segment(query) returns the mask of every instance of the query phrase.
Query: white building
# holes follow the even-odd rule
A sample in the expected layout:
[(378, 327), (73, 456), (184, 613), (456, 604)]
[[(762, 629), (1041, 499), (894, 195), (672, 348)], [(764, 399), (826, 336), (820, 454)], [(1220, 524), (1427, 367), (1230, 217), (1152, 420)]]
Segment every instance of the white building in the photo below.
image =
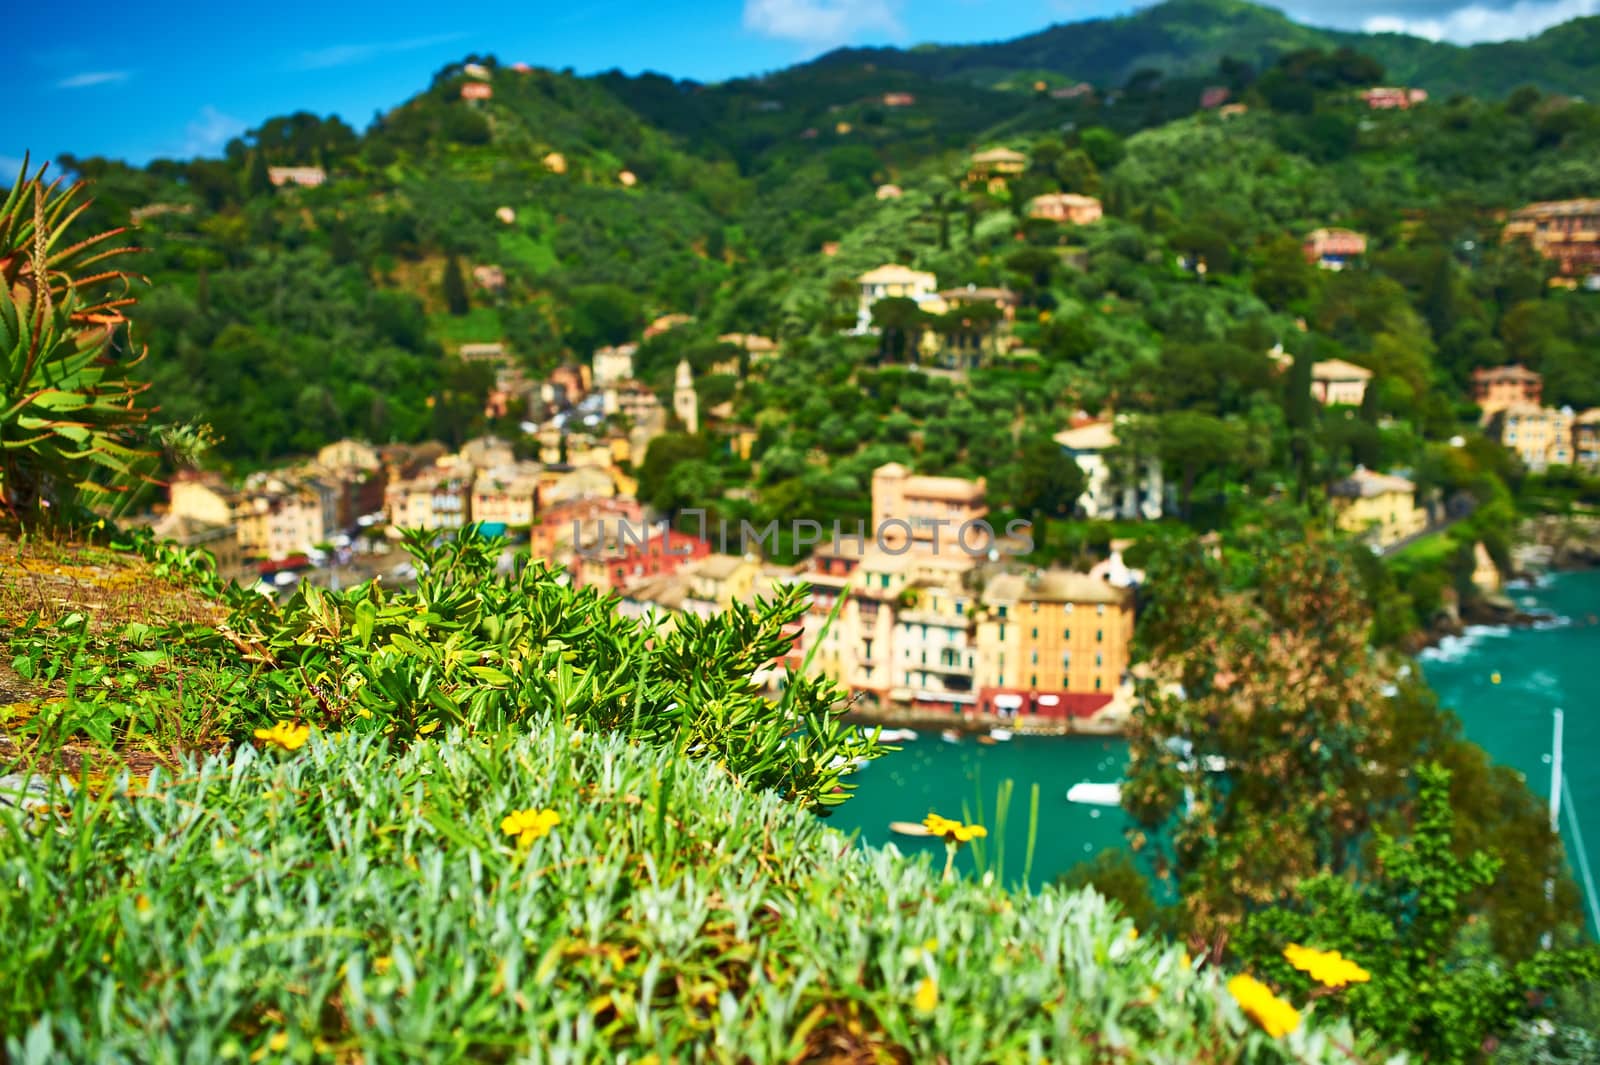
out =
[(1119, 461), (1110, 454), (1118, 442), (1111, 420), (1100, 420), (1055, 434), (1054, 439), (1085, 473), (1086, 487), (1076, 504), (1087, 518), (1118, 518), (1128, 520), (1156, 520), (1162, 516), (1165, 489), (1159, 460), (1153, 456), (1138, 460), (1124, 457)]

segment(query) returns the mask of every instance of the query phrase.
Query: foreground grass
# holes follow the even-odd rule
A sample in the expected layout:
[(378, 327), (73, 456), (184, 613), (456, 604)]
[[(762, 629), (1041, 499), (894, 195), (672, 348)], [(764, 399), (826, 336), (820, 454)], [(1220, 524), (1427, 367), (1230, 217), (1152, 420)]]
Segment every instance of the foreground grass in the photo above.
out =
[[(1145, 939), (1094, 893), (1015, 896), (975, 881), (942, 882), (927, 864), (863, 849), (791, 803), (740, 788), (724, 769), (680, 755), (538, 719), (526, 734), (473, 740), (457, 732), (397, 753), (380, 737), (313, 735), (297, 752), (241, 748), (167, 774), (159, 768), (137, 792), (122, 785), (24, 816), (0, 806), (0, 928), (10, 947), (0, 958), (0, 1021), (8, 1060), (657, 1061), (1368, 1061), (1344, 1027), (1306, 1027), (1273, 1041), (1245, 1020), (1213, 971), (1195, 972), (1178, 946)], [(525, 849), (500, 828), (505, 815), (520, 809), (554, 809), (561, 823)]]

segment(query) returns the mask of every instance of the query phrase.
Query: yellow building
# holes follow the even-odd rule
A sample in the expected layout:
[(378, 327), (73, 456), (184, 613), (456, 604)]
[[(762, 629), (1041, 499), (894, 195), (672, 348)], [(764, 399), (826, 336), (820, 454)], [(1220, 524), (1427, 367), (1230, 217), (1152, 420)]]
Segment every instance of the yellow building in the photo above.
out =
[(1387, 547), (1423, 531), (1427, 524), (1426, 513), (1416, 505), (1414, 484), (1406, 478), (1374, 472), (1359, 467), (1350, 477), (1333, 485), (1330, 492), (1336, 524), (1341, 530), (1366, 538), (1376, 546)]
[(470, 516), (473, 522), (496, 523), (519, 529), (531, 527), (536, 518), (541, 470), (539, 464), (523, 462), (479, 471), (473, 480)]
[(1575, 431), (1577, 427), (1576, 414), (1569, 408), (1542, 407), (1532, 404), (1522, 403), (1510, 406), (1496, 413), (1490, 421), (1491, 430), (1502, 445), (1514, 451), (1529, 469), (1539, 472), (1552, 465), (1571, 465), (1574, 461)]
[(723, 554), (712, 554), (686, 564), (679, 569), (678, 576), (687, 582), (689, 598), (708, 607), (712, 611), (725, 610), (735, 602), (747, 602), (756, 592), (756, 583), (763, 567), (759, 560), (752, 557)]
[(1128, 667), (1134, 628), (1134, 590), (1083, 573), (1051, 570), (995, 576), (982, 591), (983, 608), (975, 623), (978, 709), (983, 713), (1028, 714), (1054, 718), (1091, 716), (1110, 702)]
[(857, 279), (859, 294), (857, 330), (863, 332), (871, 327), (871, 308), (878, 300), (888, 298), (904, 298), (913, 300), (930, 313), (942, 313), (946, 306), (938, 296), (938, 282), (935, 274), (896, 264), (886, 264), (860, 275)]
[(1000, 147), (978, 152), (971, 156), (968, 175), (968, 180), (975, 183), (985, 183), (997, 179), (1002, 180), (1022, 174), (1027, 167), (1027, 155), (1004, 147)]

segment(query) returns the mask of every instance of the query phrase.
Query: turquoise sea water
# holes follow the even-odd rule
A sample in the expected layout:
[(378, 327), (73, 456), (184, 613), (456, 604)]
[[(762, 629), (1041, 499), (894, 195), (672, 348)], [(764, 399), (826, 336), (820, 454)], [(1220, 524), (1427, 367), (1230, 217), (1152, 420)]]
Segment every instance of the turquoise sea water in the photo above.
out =
[[(1422, 655), (1423, 671), (1444, 702), (1461, 716), (1467, 736), (1485, 747), (1496, 761), (1523, 771), (1536, 795), (1549, 795), (1551, 709), (1565, 709), (1565, 767), (1573, 803), (1593, 865), (1600, 862), (1600, 729), (1600, 626), (1587, 620), (1600, 612), (1600, 572), (1557, 575), (1541, 586), (1509, 593), (1528, 611), (1549, 611), (1557, 620), (1534, 629), (1474, 629)], [(1004, 837), (1004, 881), (1011, 884), (1021, 877), (1027, 842), (1030, 787), (1040, 786), (1039, 827), (1030, 881), (1035, 887), (1103, 848), (1124, 845), (1125, 818), (1120, 811), (1068, 804), (1066, 790), (1079, 781), (1118, 781), (1127, 755), (1123, 742), (1100, 738), (1020, 738), (993, 746), (979, 746), (969, 737), (950, 745), (931, 730), (853, 776), (857, 794), (828, 820), (872, 845), (892, 843), (906, 854), (928, 853), (942, 864), (941, 844), (893, 835), (890, 821), (919, 821), (931, 811), (954, 818), (983, 809), (983, 822), (993, 828), (996, 789), (1002, 780), (1014, 781)], [(1570, 854), (1576, 843), (1564, 818), (1563, 831)], [(1498, 686), (1490, 680), (1496, 670), (1502, 675)]]

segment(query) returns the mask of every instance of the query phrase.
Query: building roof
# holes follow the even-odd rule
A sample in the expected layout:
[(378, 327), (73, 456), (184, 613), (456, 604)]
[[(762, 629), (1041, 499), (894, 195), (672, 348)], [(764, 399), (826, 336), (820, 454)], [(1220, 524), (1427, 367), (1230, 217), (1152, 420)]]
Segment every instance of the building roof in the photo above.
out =
[(1027, 574), (1009, 573), (998, 575), (989, 582), (983, 594), (983, 601), (993, 604), (1027, 602), (1117, 604), (1132, 603), (1133, 594), (1130, 589), (1118, 587), (1080, 572), (1061, 570), (1044, 570)]
[(1112, 423), (1108, 421), (1097, 421), (1089, 424), (1059, 432), (1053, 438), (1055, 442), (1064, 448), (1075, 451), (1101, 451), (1114, 447), (1118, 443)]
[(1491, 383), (1502, 382), (1523, 382), (1536, 383), (1541, 381), (1543, 376), (1519, 363), (1510, 365), (1488, 368), (1481, 368), (1473, 370), (1472, 377), (1475, 382)]
[(935, 275), (929, 272), (919, 271), (900, 264), (885, 264), (861, 275), (857, 280), (862, 284), (882, 284), (926, 282), (931, 287), (937, 284)]
[(1366, 381), (1373, 377), (1372, 371), (1360, 366), (1338, 359), (1330, 359), (1313, 363), (1312, 372), (1313, 380), (1355, 380)]
[(745, 563), (745, 558), (735, 555), (714, 553), (706, 556), (692, 564), (693, 574), (716, 580), (725, 580), (733, 576)]
[(1027, 156), (1023, 153), (1004, 147), (997, 147), (972, 154), (971, 160), (975, 163), (1014, 162), (1026, 162)]
[(1596, 424), (1600, 424), (1600, 407), (1591, 408), (1577, 415), (1574, 420), (1576, 424), (1587, 425)]
[(623, 593), (623, 598), (644, 605), (649, 605), (672, 611), (681, 611), (690, 591), (687, 582), (675, 574), (665, 574), (641, 579), (630, 584)]
[(1029, 204), (1044, 202), (1058, 203), (1067, 206), (1100, 206), (1101, 201), (1095, 197), (1072, 193), (1047, 193), (1035, 197)]
[(1350, 239), (1365, 242), (1366, 238), (1363, 234), (1347, 228), (1333, 227), (1326, 227), (1314, 230), (1308, 234), (1306, 239), (1312, 241), (1332, 239)]
[(1568, 200), (1535, 202), (1513, 212), (1510, 216), (1514, 219), (1530, 219), (1590, 215), (1600, 215), (1600, 197)]
[(1015, 292), (1003, 287), (981, 287), (969, 284), (968, 286), (942, 290), (937, 294), (948, 302), (971, 302), (1014, 303), (1018, 300)]
[(1358, 467), (1351, 476), (1334, 484), (1330, 490), (1334, 496), (1368, 498), (1393, 493), (1415, 494), (1415, 485), (1408, 479), (1400, 476), (1380, 473)]

